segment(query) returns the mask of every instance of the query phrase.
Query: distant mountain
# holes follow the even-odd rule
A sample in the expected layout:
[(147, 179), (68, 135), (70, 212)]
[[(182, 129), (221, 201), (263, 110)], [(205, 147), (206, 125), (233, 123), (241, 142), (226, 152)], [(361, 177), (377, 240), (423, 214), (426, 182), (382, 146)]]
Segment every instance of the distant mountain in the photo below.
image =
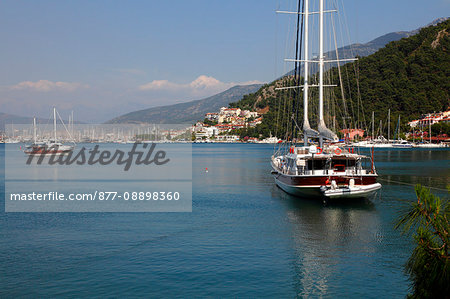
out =
[[(357, 43), (338, 48), (338, 54), (340, 59), (359, 57), (365, 57), (375, 53), (380, 49), (384, 47), (389, 43), (395, 41), (401, 40), (403, 38), (407, 38), (416, 34), (423, 28), (433, 26), (443, 22), (449, 19), (448, 17), (444, 17), (436, 19), (427, 25), (411, 31), (401, 31), (388, 33), (377, 38), (373, 40), (363, 44)], [(336, 60), (336, 50), (324, 53), (326, 59), (332, 60)], [(326, 65), (326, 69), (337, 66), (337, 63), (329, 63)], [(311, 65), (311, 72), (318, 71), (318, 65)], [(287, 72), (286, 76), (287, 75), (294, 75), (294, 70)]]
[[(0, 112), (0, 131), (4, 131), (6, 125), (23, 124), (29, 124), (31, 125), (33, 121), (33, 117), (27, 117), (14, 115)], [(40, 123), (45, 123), (49, 122), (49, 120), (43, 119), (36, 120)]]
[[(362, 44), (358, 43), (353, 44), (338, 48), (339, 59), (345, 59), (359, 57), (365, 57), (370, 55), (376, 52), (385, 46), (390, 42), (399, 40), (413, 35), (418, 33), (419, 29), (411, 31), (402, 31), (389, 33), (381, 36), (367, 43)], [(336, 50), (324, 53), (325, 58), (331, 60), (337, 59), (336, 54)], [(337, 66), (337, 63), (327, 63), (324, 69), (329, 69), (333, 67)], [(311, 72), (318, 72), (318, 65), (314, 64), (310, 66)], [(294, 74), (294, 69), (285, 74), (284, 76)]]
[(188, 102), (165, 106), (156, 107), (132, 112), (115, 118), (107, 122), (112, 124), (121, 123), (164, 123), (169, 124), (188, 123), (190, 124), (204, 118), (205, 113), (217, 111), (222, 107), (227, 107), (230, 102), (238, 101), (246, 94), (255, 92), (263, 85), (259, 84), (252, 84), (254, 85), (235, 86), (223, 92), (207, 98)]
[[(356, 56), (363, 57), (368, 56), (374, 53), (385, 46), (390, 42), (399, 40), (403, 38), (406, 38), (419, 33), (420, 29), (426, 27), (433, 26), (445, 21), (449, 18), (448, 17), (445, 17), (436, 19), (429, 24), (423, 27), (416, 29), (412, 31), (404, 31), (392, 32), (381, 36), (367, 43), (363, 44), (358, 43), (343, 47), (338, 49), (338, 53), (340, 58), (351, 58)], [(336, 57), (335, 51), (330, 51), (324, 55), (330, 59), (335, 59)]]
[[(410, 36), (416, 34), (416, 30), (412, 31), (402, 31), (389, 33), (379, 37), (367, 43), (363, 44), (358, 43), (347, 46), (342, 47), (338, 49), (338, 53), (340, 58), (351, 58), (356, 56), (363, 57), (368, 56), (374, 53), (378, 50), (386, 45), (390, 42), (399, 40)], [(335, 51), (332, 51), (325, 54), (326, 57), (330, 59), (335, 59), (336, 57)]]
[(20, 116), (5, 113), (1, 113), (0, 111), (0, 124), (3, 128), (5, 124), (19, 124), (32, 123), (33, 118)]

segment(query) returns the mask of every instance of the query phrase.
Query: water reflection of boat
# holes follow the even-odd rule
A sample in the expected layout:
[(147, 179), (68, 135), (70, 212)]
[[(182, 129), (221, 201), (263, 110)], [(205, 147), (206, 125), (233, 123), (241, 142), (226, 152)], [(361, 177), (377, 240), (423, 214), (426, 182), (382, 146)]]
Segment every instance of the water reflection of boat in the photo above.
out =
[(282, 191), (277, 188), (273, 188), (272, 193), (273, 198), (277, 198), (285, 206), (287, 218), (291, 226), (292, 245), (295, 255), (292, 263), (296, 274), (293, 278), (297, 291), (297, 297), (304, 298), (310, 297), (314, 298), (331, 296), (336, 293), (335, 289), (338, 287), (350, 290), (353, 282), (349, 280), (341, 281), (342, 272), (351, 259), (357, 259), (361, 266), (352, 268), (352, 274), (346, 273), (347, 277), (352, 275), (364, 277), (376, 275), (364, 272), (370, 270), (366, 265), (371, 263), (371, 257), (376, 249), (373, 245), (379, 243), (382, 239), (382, 230), (378, 213), (375, 213), (375, 205), (368, 200), (352, 201), (337, 205), (324, 205), (320, 202), (312, 200), (301, 200)]

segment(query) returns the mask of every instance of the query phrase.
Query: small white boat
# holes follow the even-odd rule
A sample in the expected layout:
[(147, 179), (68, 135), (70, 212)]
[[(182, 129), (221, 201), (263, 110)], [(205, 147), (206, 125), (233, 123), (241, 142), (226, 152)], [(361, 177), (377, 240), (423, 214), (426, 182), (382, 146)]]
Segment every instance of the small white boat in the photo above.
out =
[(397, 148), (410, 148), (414, 147), (414, 144), (411, 143), (405, 140), (401, 140), (397, 142), (392, 144), (392, 147)]
[(371, 147), (378, 148), (392, 148), (393, 146), (393, 144), (386, 141), (379, 140), (375, 139), (377, 140), (369, 141), (362, 141), (353, 143), (352, 146), (356, 147), (367, 148), (373, 148)]
[(20, 143), (20, 140), (19, 139), (15, 139), (11, 138), (6, 140), (5, 139), (5, 143), (11, 144), (15, 144)]
[(378, 190), (382, 187), (380, 183), (375, 183), (367, 185), (355, 185), (354, 179), (350, 179), (349, 184), (346, 186), (339, 187), (334, 179), (329, 186), (321, 186), (320, 190), (323, 196), (330, 199), (351, 198), (367, 198), (373, 195)]

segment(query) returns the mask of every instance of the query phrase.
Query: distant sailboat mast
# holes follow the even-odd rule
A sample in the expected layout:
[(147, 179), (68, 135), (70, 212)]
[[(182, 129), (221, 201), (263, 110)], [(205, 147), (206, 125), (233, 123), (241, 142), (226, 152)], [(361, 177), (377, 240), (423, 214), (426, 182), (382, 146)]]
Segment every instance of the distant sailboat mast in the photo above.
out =
[(34, 117), (33, 120), (33, 141), (35, 145), (37, 141), (37, 134), (36, 121), (36, 117)]
[(374, 136), (374, 111), (372, 111), (372, 139), (373, 141), (375, 137)]
[(54, 125), (54, 141), (55, 143), (57, 139), (56, 124), (56, 109), (57, 108), (53, 107), (53, 111)]
[(388, 139), (388, 143), (390, 139), (390, 108), (388, 111), (388, 137), (387, 135)]

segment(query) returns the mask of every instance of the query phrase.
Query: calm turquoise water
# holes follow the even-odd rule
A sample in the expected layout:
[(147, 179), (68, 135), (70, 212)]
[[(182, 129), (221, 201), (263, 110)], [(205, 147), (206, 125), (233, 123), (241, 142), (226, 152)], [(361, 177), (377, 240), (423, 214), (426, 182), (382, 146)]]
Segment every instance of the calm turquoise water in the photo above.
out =
[[(412, 186), (384, 182), (381, 194), (375, 200), (347, 205), (329, 205), (291, 197), (276, 187), (270, 174), (269, 158), (272, 153), (272, 145), (237, 145), (201, 144), (193, 146), (193, 212), (187, 213), (0, 213), (0, 297), (184, 297), (294, 297), (298, 296), (403, 298), (407, 292), (409, 283), (403, 271), (403, 266), (412, 249), (412, 242), (392, 229), (399, 210), (405, 202), (415, 200)], [(377, 150), (375, 154), (376, 164), (382, 179), (413, 184), (418, 183), (441, 188), (450, 183), (450, 150)]]

